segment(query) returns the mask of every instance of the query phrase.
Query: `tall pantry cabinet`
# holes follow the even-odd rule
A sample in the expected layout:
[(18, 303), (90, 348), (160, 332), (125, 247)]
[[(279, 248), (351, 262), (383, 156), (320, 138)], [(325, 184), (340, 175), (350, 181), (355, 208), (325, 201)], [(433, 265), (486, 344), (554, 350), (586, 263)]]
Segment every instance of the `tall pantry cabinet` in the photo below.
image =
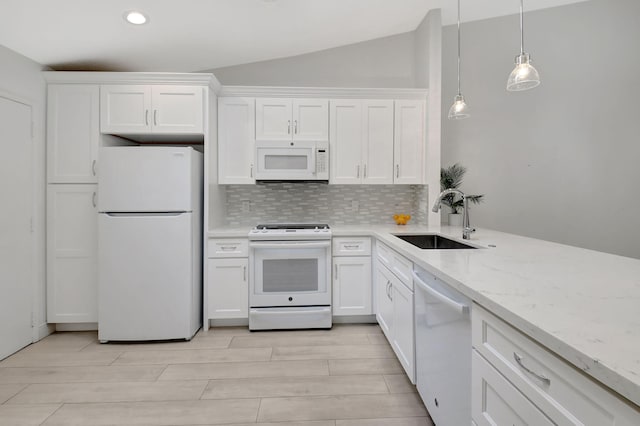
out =
[(98, 319), (97, 296), (97, 157), (99, 142), (99, 86), (78, 84), (49, 84), (48, 89), (47, 112), (47, 306), (47, 322), (52, 323), (95, 323)]

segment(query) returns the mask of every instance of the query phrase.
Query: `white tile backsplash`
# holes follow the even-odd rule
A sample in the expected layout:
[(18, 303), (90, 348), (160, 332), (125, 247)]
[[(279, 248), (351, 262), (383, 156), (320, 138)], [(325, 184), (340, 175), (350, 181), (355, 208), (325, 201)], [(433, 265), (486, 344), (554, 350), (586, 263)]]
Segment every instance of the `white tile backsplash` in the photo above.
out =
[(419, 207), (426, 205), (427, 186), (419, 185), (331, 185), (315, 182), (285, 183), (275, 182), (252, 185), (226, 185), (227, 208), (226, 225), (254, 226), (258, 223), (293, 222), (319, 222), (340, 225), (393, 223), (393, 215), (399, 213), (412, 214), (411, 224), (426, 224), (426, 211)]

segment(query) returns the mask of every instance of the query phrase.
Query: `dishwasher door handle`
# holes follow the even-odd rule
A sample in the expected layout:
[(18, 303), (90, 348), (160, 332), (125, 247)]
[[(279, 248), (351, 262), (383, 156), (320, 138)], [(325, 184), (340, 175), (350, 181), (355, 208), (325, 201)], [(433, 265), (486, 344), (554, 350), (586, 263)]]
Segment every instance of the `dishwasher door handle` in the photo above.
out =
[(465, 304), (460, 303), (441, 293), (436, 290), (430, 286), (425, 282), (417, 275), (415, 271), (412, 271), (413, 278), (415, 283), (422, 289), (440, 301), (444, 303), (458, 312), (462, 314), (465, 314), (469, 312), (469, 306)]

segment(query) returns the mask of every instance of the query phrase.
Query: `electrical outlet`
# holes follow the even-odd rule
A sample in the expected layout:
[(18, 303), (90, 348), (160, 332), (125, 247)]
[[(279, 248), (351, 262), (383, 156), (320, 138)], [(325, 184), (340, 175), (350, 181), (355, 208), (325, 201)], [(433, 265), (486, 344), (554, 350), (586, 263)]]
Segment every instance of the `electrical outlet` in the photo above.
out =
[(359, 201), (357, 200), (352, 200), (351, 205), (353, 212), (358, 212), (359, 210)]
[(250, 212), (251, 208), (251, 204), (250, 200), (243, 200), (241, 210), (242, 208), (242, 212), (246, 213)]

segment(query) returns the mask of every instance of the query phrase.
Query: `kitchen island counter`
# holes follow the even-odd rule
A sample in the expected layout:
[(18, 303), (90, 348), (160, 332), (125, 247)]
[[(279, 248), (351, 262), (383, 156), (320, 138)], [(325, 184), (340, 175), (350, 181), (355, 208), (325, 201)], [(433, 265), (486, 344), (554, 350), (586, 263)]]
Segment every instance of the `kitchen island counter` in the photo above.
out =
[(334, 236), (360, 236), (369, 235), (381, 241), (446, 282), (587, 374), (636, 404), (640, 406), (640, 260), (479, 228), (467, 242), (480, 248), (476, 250), (422, 250), (392, 234), (436, 233), (461, 241), (461, 228), (445, 226), (419, 226), (367, 225), (363, 226), (332, 226)]

